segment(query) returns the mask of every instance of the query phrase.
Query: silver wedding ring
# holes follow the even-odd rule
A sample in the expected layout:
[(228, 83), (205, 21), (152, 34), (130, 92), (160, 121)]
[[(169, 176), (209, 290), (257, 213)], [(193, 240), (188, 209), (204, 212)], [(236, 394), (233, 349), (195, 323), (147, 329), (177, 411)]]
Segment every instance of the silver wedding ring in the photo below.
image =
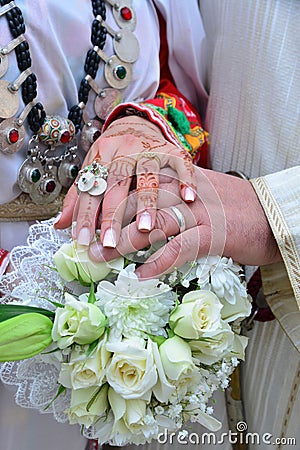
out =
[(184, 216), (180, 210), (175, 206), (171, 206), (170, 209), (172, 210), (176, 217), (178, 224), (179, 228), (179, 232), (182, 233), (184, 230), (185, 232), (185, 220)]

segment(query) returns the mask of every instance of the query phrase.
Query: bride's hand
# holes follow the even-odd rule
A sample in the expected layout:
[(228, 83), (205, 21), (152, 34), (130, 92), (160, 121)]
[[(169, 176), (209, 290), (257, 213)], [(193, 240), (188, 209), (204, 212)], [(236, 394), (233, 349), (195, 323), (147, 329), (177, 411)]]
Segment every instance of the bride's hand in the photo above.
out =
[(183, 149), (167, 141), (159, 127), (146, 119), (136, 116), (129, 116), (114, 121), (93, 145), (83, 163), (83, 168), (91, 164), (95, 159), (99, 159), (102, 165), (108, 169), (107, 187), (101, 207), (102, 220), (99, 221), (100, 206), (102, 197), (96, 196), (94, 197), (82, 191), (79, 196), (75, 185), (70, 188), (65, 200), (62, 214), (55, 224), (56, 228), (64, 228), (70, 226), (72, 222), (76, 223), (73, 232), (73, 238), (77, 238), (79, 243), (87, 246), (93, 240), (96, 228), (101, 228), (101, 241), (105, 247), (115, 247), (118, 242), (127, 205), (127, 199), (133, 178), (136, 177), (136, 189), (137, 193), (136, 210), (137, 228), (142, 232), (148, 232), (155, 228), (157, 199), (159, 188), (159, 174), (161, 169), (168, 166), (174, 169), (177, 174), (181, 198), (186, 202), (193, 202), (195, 198), (195, 181), (194, 168), (190, 155)]
[[(138, 231), (135, 223), (128, 224), (122, 231), (119, 243), (114, 250), (105, 249), (98, 243), (91, 244), (90, 254), (93, 259), (100, 261), (113, 259), (120, 254), (124, 255), (146, 247), (151, 243), (164, 240), (165, 243), (161, 249), (150, 257), (147, 262), (137, 269), (138, 275), (142, 278), (148, 278), (157, 277), (201, 256), (208, 255), (223, 255), (229, 257), (242, 264), (253, 265), (261, 265), (275, 262), (281, 259), (280, 253), (262, 207), (250, 182), (228, 175), (208, 170), (200, 169), (195, 167), (198, 191), (197, 199), (192, 204), (187, 204), (181, 201), (177, 186), (176, 178), (170, 179), (169, 183), (162, 182), (158, 197), (158, 208), (156, 218), (155, 229), (150, 233), (145, 234)], [(131, 210), (134, 211), (134, 193), (130, 198)], [(167, 237), (176, 236), (168, 242)], [(184, 230), (178, 235), (180, 226)]]

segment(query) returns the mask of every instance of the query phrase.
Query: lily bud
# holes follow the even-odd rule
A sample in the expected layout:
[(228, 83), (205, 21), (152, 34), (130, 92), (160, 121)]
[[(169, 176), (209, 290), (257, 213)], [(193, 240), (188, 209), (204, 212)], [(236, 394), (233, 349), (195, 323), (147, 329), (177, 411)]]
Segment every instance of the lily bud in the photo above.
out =
[(52, 338), (51, 336), (53, 324), (49, 318), (39, 313), (28, 313), (11, 318), (0, 323), (0, 360), (1, 362), (27, 359), (40, 353), (48, 347), (52, 342)]

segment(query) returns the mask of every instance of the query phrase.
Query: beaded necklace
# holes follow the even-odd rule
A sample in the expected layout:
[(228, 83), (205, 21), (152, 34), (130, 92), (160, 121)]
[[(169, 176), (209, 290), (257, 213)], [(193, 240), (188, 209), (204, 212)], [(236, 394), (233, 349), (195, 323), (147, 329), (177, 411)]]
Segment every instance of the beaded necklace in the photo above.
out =
[[(130, 0), (121, 0), (117, 2), (112, 0), (91, 0), (94, 18), (91, 28), (91, 47), (87, 52), (84, 63), (84, 75), (78, 88), (78, 103), (71, 107), (67, 118), (58, 115), (47, 116), (43, 106), (37, 99), (37, 77), (32, 71), (29, 45), (25, 37), (25, 24), (22, 12), (15, 1), (0, 0), (0, 17), (5, 15), (13, 40), (0, 50), (0, 78), (5, 75), (8, 68), (8, 54), (14, 50), (20, 75), (12, 82), (0, 79), (0, 118), (3, 119), (0, 124), (0, 150), (5, 154), (15, 153), (22, 147), (25, 136), (24, 123), (26, 119), (33, 136), (29, 141), (27, 156), (19, 171), (18, 182), (21, 190), (29, 194), (33, 202), (38, 204), (51, 203), (60, 194), (62, 187), (69, 187), (77, 176), (80, 165), (80, 159), (77, 149), (77, 137), (80, 133), (81, 147), (87, 151), (92, 143), (100, 136), (102, 124), (111, 108), (121, 101), (120, 90), (128, 86), (132, 77), (132, 64), (137, 60), (139, 53), (138, 41), (133, 33), (136, 22), (135, 14)], [(97, 93), (93, 107), (97, 116), (90, 120), (85, 109), (91, 89)], [(102, 89), (94, 82), (101, 62), (104, 61), (104, 76), (109, 87)], [(116, 31), (106, 24), (106, 2), (112, 6), (113, 16), (120, 29)], [(108, 35), (112, 36), (115, 55), (108, 57), (103, 50)], [(19, 109), (19, 89), (24, 103), (24, 108), (19, 117), (14, 117)]]

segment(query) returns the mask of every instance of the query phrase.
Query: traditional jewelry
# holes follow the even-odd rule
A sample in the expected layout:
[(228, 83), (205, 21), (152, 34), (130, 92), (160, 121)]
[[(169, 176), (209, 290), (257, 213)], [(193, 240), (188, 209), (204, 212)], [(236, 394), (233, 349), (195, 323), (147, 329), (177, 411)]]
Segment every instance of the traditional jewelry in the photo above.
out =
[[(133, 32), (136, 25), (136, 17), (130, 0), (107, 1), (112, 6), (113, 16), (121, 30), (115, 30), (106, 24), (106, 4), (105, 0), (91, 0), (94, 18), (91, 29), (91, 39), (92, 47), (87, 52), (84, 64), (85, 75), (81, 80), (78, 92), (78, 103), (71, 107), (67, 119), (58, 115), (47, 116), (42, 104), (37, 101), (37, 79), (31, 68), (31, 59), (29, 45), (25, 37), (25, 25), (22, 13), (15, 1), (0, 0), (0, 16), (6, 16), (13, 40), (4, 47), (0, 47), (0, 77), (4, 76), (8, 69), (8, 54), (14, 50), (20, 74), (17, 79), (12, 82), (0, 79), (0, 120), (0, 151), (8, 154), (17, 152), (23, 145), (25, 137), (24, 123), (26, 119), (33, 134), (28, 144), (27, 158), (19, 169), (18, 184), (22, 191), (28, 193), (34, 203), (45, 204), (53, 202), (64, 187), (68, 188), (77, 177), (81, 163), (77, 148), (77, 133), (81, 131), (80, 142), (82, 147), (86, 152), (100, 135), (102, 125), (112, 108), (122, 101), (121, 90), (128, 86), (132, 78), (132, 65), (139, 56), (139, 44)], [(109, 87), (102, 89), (96, 84), (95, 80), (101, 60), (104, 61), (104, 76)], [(94, 107), (96, 118), (89, 118), (85, 109), (91, 89), (96, 93)], [(108, 56), (103, 51), (108, 33), (112, 37), (116, 55)], [(20, 106), (19, 93), (20, 89), (25, 107), (18, 117), (14, 117)]]
[(142, 159), (155, 159), (160, 167), (161, 162), (159, 157), (158, 154), (152, 151), (146, 151), (142, 153), (138, 156), (138, 161), (140, 161)]
[(184, 216), (180, 210), (175, 206), (171, 206), (170, 208), (174, 214), (178, 223), (179, 228), (179, 232), (181, 233), (186, 230), (185, 229), (186, 225), (185, 224), (185, 220)]
[(79, 177), (76, 183), (77, 189), (79, 194), (85, 192), (93, 196), (99, 196), (103, 194), (107, 188), (107, 184), (106, 180), (108, 175), (108, 170), (104, 165), (100, 164), (99, 160), (95, 159), (91, 164), (87, 166), (79, 172)]

